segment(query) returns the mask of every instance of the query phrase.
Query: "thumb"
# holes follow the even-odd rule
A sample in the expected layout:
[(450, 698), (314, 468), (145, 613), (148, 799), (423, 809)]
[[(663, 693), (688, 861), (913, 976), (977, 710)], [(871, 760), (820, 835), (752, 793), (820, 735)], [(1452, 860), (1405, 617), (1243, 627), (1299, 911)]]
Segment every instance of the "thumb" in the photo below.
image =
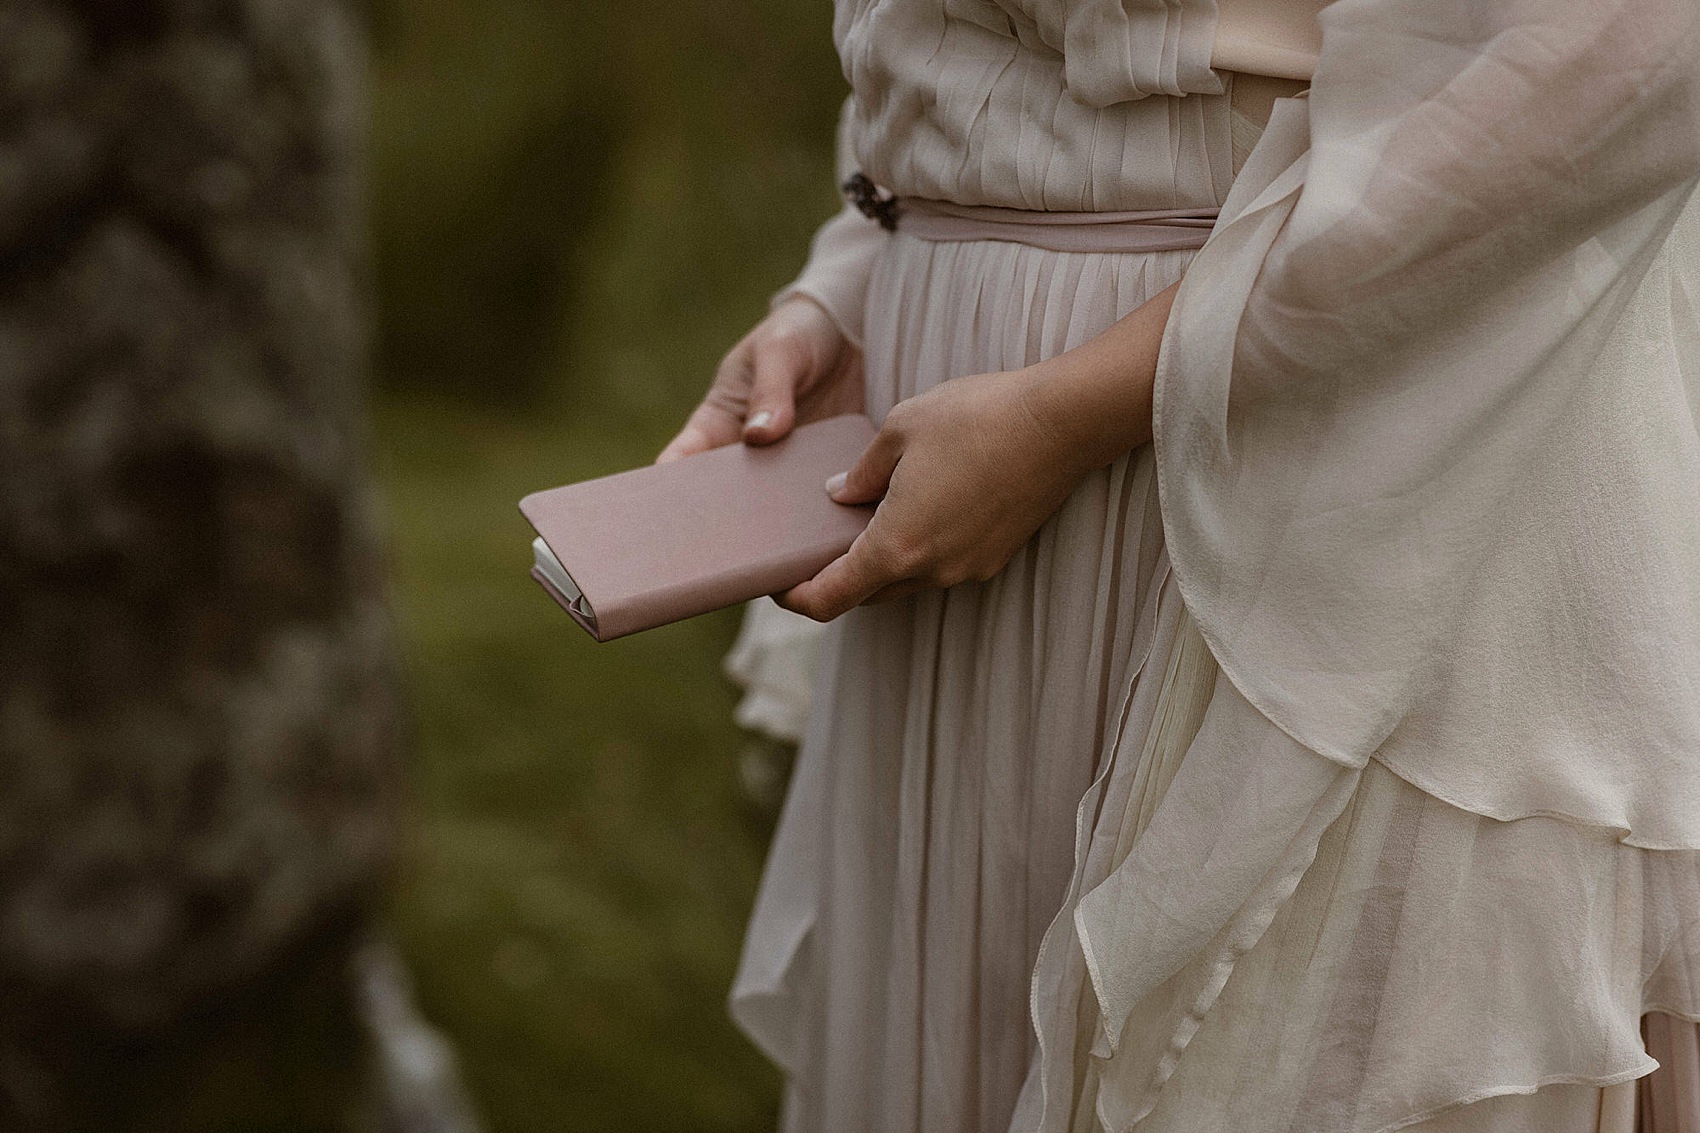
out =
[(697, 407), (683, 428), (657, 457), (655, 463), (661, 464), (732, 443), (739, 438), (740, 421), (734, 414), (710, 401), (705, 401)]
[(893, 473), (901, 457), (903, 444), (892, 432), (882, 430), (852, 468), (829, 479), (826, 488), (833, 501), (844, 504), (863, 504), (877, 501), (886, 494)]
[(766, 338), (755, 345), (748, 410), (742, 438), (749, 443), (764, 444), (775, 442), (789, 433), (795, 421), (795, 391), (806, 375), (810, 362), (807, 346), (795, 335), (785, 333)]

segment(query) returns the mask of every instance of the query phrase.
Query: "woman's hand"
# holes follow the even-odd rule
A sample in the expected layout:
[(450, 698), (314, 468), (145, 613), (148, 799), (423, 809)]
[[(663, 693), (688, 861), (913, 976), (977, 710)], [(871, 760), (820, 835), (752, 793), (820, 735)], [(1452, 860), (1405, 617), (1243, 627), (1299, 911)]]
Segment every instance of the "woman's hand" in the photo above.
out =
[(1033, 395), (1040, 378), (1031, 370), (982, 375), (949, 381), (892, 408), (872, 445), (853, 468), (827, 484), (833, 499), (846, 505), (882, 500), (871, 522), (846, 553), (814, 578), (777, 597), (780, 605), (824, 622), (863, 602), (988, 579), (1002, 568), (1095, 466), (1067, 437), (1036, 414)]
[(795, 296), (779, 304), (724, 357), (709, 392), (676, 436), (658, 456), (659, 464), (742, 440), (754, 444), (771, 444), (788, 434), (795, 425), (862, 409), (863, 399), (861, 355), (823, 308), (804, 296)]
[(848, 551), (811, 579), (777, 597), (781, 605), (821, 621), (830, 620), (859, 604), (991, 577), (1000, 570), (1088, 474), (1151, 439), (1153, 385), (1161, 341), (1177, 287), (1169, 287), (1084, 345), (1025, 369), (950, 380), (893, 407), (876, 438), (852, 470), (826, 485), (834, 500), (848, 504), (881, 501), (871, 522)]

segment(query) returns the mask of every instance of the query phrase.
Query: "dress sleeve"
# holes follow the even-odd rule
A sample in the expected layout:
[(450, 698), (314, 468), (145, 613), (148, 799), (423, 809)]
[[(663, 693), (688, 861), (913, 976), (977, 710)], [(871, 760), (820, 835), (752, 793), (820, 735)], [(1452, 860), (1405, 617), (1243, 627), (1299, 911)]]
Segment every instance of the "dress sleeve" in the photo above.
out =
[[(800, 275), (772, 298), (773, 306), (796, 295), (807, 296), (825, 309), (848, 339), (859, 347), (862, 343), (867, 291), (875, 260), (889, 236), (884, 229), (848, 204), (818, 229), (812, 241), (810, 255)], [(848, 99), (840, 113), (837, 135), (837, 180), (841, 185), (856, 169), (852, 130), (853, 117)]]
[(1348, 764), (1376, 756), (1419, 785), (1482, 814), (1557, 813), (1677, 842), (1700, 840), (1700, 823), (1653, 796), (1677, 783), (1700, 793), (1691, 753), (1700, 749), (1700, 712), (1682, 674), (1700, 672), (1700, 509), (1671, 505), (1700, 491), (1700, 348), (1692, 304), (1700, 277), (1684, 248), (1700, 213), (1689, 207), (1700, 172), (1700, 6), (1689, 0), (1340, 0), (1322, 13), (1323, 47), (1309, 99), (1282, 102), (1178, 296), (1159, 367), (1155, 439), (1170, 553), (1186, 599), (1224, 670), (1252, 703), (1307, 747)]
[[(1403, 0), (1339, 3), (1324, 14), (1327, 56), (1310, 93), (1310, 169), (1289, 221), (1271, 249), (1247, 310), (1242, 347), (1244, 363), (1295, 378), (1384, 352), (1425, 335), (1447, 334), (1455, 316), (1616, 230), (1662, 200), (1700, 174), (1700, 58), (1695, 5), (1681, 0), (1459, 0), (1440, 4)], [(1668, 220), (1628, 225), (1634, 247), (1612, 246), (1613, 259), (1625, 265), (1669, 231)]]

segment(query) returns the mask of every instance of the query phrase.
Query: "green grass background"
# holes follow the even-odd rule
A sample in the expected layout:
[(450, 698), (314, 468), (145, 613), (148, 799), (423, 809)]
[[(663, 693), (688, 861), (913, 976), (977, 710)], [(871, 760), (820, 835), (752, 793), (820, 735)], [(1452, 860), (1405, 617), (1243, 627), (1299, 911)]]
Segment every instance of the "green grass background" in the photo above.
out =
[(830, 44), (831, 6), (824, 1), (384, 0), (374, 6), (372, 218), (377, 269), (375, 451), (389, 524), (394, 591), (415, 721), (407, 843), (392, 913), (426, 1013), (456, 1044), (475, 1102), (493, 1131), (740, 1131), (772, 1128), (779, 1079), (729, 1025), (723, 1006), (769, 831), (737, 789), (733, 691), (718, 671), (737, 619), (721, 614), (602, 646), (591, 643), (527, 578), (530, 534), (514, 506), (524, 492), (648, 461), (700, 395), (720, 354), (763, 312), (767, 295), (797, 270), (811, 229), (834, 208), (830, 163), (832, 122), (844, 88)]

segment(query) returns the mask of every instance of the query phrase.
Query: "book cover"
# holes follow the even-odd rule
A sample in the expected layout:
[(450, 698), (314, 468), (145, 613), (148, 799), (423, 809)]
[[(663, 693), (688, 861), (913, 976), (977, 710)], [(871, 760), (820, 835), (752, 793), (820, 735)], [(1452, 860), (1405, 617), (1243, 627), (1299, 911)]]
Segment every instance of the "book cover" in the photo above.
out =
[(653, 465), (525, 496), (520, 511), (538, 532), (532, 575), (597, 641), (606, 641), (783, 590), (805, 581), (844, 552), (870, 521), (875, 505), (851, 506), (834, 503), (823, 489), (826, 478), (853, 466), (877, 432), (867, 418), (854, 413), (802, 426), (781, 441), (767, 446), (730, 445), (662, 465)]

